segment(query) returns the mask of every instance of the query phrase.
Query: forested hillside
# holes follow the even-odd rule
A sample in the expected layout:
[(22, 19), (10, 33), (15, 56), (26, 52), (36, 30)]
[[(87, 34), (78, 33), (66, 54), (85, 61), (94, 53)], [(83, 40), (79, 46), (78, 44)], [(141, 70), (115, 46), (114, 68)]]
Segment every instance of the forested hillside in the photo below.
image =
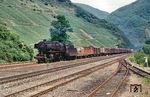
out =
[(51, 27), (51, 22), (56, 19), (54, 18), (58, 15), (65, 15), (65, 16), (70, 23), (72, 28), (73, 28), (73, 32), (72, 33), (68, 33), (72, 42), (74, 43), (76, 47), (84, 46), (88, 46), (90, 45), (100, 47), (113, 47), (122, 43), (125, 44), (127, 40), (124, 37), (121, 33), (122, 33), (120, 30), (113, 25), (104, 20), (99, 19), (93, 15), (87, 12), (82, 9), (77, 7), (70, 2), (70, 0), (0, 0), (0, 23), (6, 25), (6, 26), (9, 30), (14, 32), (18, 34), (27, 44), (32, 46), (33, 44), (42, 39), (48, 39), (50, 38), (50, 34), (49, 30)]
[(123, 31), (125, 36), (129, 39), (132, 44), (134, 49), (139, 49), (143, 47), (144, 42), (150, 38), (150, 0), (137, 0), (137, 1), (129, 5), (123, 7), (110, 14), (108, 17), (108, 21), (109, 21), (117, 26)]
[(102, 11), (98, 9), (91, 7), (91, 6), (79, 3), (75, 3), (75, 5), (76, 5), (91, 13), (100, 19), (104, 19), (110, 14), (104, 11)]

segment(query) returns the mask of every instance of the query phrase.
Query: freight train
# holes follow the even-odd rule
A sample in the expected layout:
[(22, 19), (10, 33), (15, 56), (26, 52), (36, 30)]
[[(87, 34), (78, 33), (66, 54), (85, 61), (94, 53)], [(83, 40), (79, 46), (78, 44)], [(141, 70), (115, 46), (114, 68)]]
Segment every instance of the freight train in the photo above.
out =
[(129, 49), (121, 48), (96, 48), (92, 46), (89, 47), (75, 48), (74, 45), (68, 43), (64, 43), (56, 41), (50, 41), (44, 40), (34, 45), (34, 48), (38, 50), (38, 53), (35, 58), (37, 59), (38, 63), (52, 62), (57, 61), (63, 60), (67, 60), (79, 58), (83, 58), (90, 57), (106, 55), (118, 54), (125, 53), (129, 53), (133, 52)]

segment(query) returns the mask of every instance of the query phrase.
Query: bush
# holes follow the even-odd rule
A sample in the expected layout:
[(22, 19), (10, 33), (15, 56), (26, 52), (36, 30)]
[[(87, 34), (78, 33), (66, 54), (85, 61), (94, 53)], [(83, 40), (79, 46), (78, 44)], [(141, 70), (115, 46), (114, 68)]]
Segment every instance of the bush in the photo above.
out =
[(143, 51), (139, 51), (141, 52), (134, 53), (136, 54), (134, 55), (136, 63), (140, 65), (145, 66), (145, 57), (144, 59), (145, 55)]
[(130, 56), (129, 59), (131, 62), (135, 62), (135, 60), (134, 56)]
[(145, 44), (150, 44), (150, 39), (146, 41)]
[(0, 60), (0, 64), (3, 64), (7, 62), (4, 60)]
[(150, 44), (145, 44), (143, 48), (144, 53), (146, 54), (150, 54)]
[(29, 47), (23, 42), (21, 42), (19, 36), (13, 33), (8, 31), (6, 28), (7, 27), (1, 27), (0, 25), (0, 42), (1, 40), (0, 45), (0, 63), (10, 62), (17, 61), (28, 61), (33, 59), (33, 50)]
[(148, 55), (148, 65), (150, 68), (150, 55)]

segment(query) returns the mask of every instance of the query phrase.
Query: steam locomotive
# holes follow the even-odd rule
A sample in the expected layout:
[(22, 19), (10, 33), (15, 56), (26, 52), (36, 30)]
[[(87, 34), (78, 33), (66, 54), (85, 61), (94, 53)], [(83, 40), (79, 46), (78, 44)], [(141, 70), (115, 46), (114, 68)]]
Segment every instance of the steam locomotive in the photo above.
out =
[(38, 60), (38, 63), (52, 62), (57, 61), (63, 60), (67, 60), (79, 58), (96, 56), (107, 55), (118, 54), (125, 53), (129, 53), (133, 52), (129, 49), (121, 48), (96, 48), (91, 46), (89, 47), (75, 48), (74, 45), (68, 43), (64, 43), (56, 41), (50, 41), (44, 40), (34, 45), (34, 48), (38, 50), (38, 53), (35, 58)]
[(36, 59), (37, 59), (39, 63), (46, 62), (50, 62), (64, 60), (71, 59), (75, 58), (75, 57), (77, 53), (77, 49), (72, 45), (68, 43), (69, 44), (59, 42), (57, 41), (50, 41), (44, 40), (34, 45), (34, 49), (35, 47), (38, 51), (38, 55), (37, 53)]

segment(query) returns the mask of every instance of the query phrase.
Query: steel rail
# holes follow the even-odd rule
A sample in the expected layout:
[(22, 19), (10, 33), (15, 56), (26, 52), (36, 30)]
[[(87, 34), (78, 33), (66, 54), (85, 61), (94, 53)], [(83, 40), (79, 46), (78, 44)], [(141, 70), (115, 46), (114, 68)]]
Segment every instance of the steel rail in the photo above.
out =
[(121, 79), (117, 87), (114, 91), (110, 97), (116, 97), (116, 95), (119, 90), (119, 89), (126, 80), (128, 76), (129, 72), (129, 68), (125, 65), (122, 63), (122, 65), (126, 68), (126, 72), (125, 75), (122, 80)]
[(124, 61), (127, 65), (130, 70), (131, 71), (136, 74), (142, 77), (149, 78), (150, 78), (150, 73), (143, 70), (135, 66), (134, 66), (130, 63), (125, 60)]
[(19, 67), (23, 67), (33, 65), (37, 64), (34, 62), (28, 62), (26, 63), (15, 64), (9, 65), (0, 65), (0, 70), (3, 69), (14, 68)]

